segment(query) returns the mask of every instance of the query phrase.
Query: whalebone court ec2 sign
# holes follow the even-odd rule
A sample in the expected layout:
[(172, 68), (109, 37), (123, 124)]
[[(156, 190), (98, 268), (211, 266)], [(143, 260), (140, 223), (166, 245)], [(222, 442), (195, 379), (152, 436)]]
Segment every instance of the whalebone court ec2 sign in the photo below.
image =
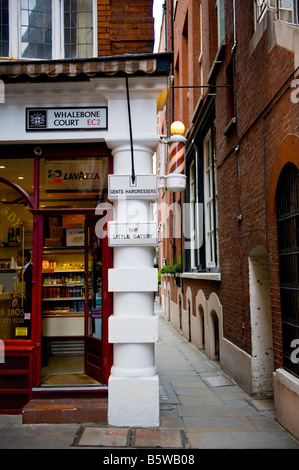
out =
[(26, 108), (26, 132), (39, 131), (86, 131), (107, 130), (107, 107), (103, 106), (99, 107), (92, 107), (60, 108)]

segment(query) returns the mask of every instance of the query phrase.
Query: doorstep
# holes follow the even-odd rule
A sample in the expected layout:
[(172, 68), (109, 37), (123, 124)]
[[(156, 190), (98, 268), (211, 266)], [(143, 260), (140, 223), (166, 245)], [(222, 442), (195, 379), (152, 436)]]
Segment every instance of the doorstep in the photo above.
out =
[(73, 399), (69, 398), (55, 399), (34, 399), (28, 402), (22, 409), (22, 424), (57, 424), (61, 423), (65, 424), (70, 423), (107, 423), (108, 397), (105, 398), (96, 398), (92, 399), (84, 398), (79, 398)]

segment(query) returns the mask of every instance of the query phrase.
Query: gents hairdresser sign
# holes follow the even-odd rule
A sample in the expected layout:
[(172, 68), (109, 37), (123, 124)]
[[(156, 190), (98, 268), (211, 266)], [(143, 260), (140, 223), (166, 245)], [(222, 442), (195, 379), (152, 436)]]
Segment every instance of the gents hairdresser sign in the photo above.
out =
[(74, 131), (107, 130), (107, 107), (81, 107), (76, 108), (26, 108), (26, 132), (39, 131)]

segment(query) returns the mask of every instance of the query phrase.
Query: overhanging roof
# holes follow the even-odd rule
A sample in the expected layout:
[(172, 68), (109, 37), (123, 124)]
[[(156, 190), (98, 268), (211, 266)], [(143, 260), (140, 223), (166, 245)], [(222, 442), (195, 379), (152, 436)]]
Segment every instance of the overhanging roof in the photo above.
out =
[(56, 81), (65, 80), (87, 80), (91, 78), (104, 76), (149, 75), (169, 75), (170, 71), (170, 65), (173, 59), (172, 53), (155, 53), (151, 54), (128, 54), (117, 56), (109, 56), (97, 58), (87, 59), (49, 60), (12, 60), (0, 59), (0, 78), (6, 83), (11, 83), (27, 81), (47, 81), (52, 80)]

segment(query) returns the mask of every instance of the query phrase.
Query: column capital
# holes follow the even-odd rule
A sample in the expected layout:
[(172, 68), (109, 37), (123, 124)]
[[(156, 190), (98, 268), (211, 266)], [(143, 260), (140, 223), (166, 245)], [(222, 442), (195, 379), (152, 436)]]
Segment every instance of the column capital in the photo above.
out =
[[(133, 145), (134, 151), (141, 152), (155, 152), (159, 143), (159, 135), (146, 135), (142, 137), (133, 137)], [(106, 142), (107, 146), (112, 150), (112, 154), (120, 152), (124, 152), (131, 151), (131, 144), (129, 136), (120, 136), (119, 134), (114, 137), (110, 135), (107, 137)]]

